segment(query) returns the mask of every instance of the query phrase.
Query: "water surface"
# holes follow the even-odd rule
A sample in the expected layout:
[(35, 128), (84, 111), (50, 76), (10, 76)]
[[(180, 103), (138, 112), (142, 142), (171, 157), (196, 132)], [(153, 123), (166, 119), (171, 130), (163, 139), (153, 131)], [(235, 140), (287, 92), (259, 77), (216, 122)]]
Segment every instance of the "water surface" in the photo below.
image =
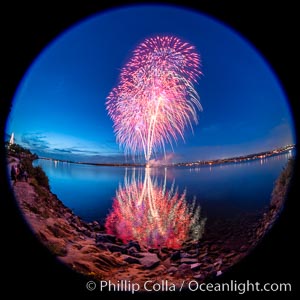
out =
[[(172, 183), (181, 195), (186, 190), (186, 201), (191, 202), (196, 197), (197, 204), (201, 206), (202, 214), (210, 219), (233, 217), (245, 213), (259, 212), (268, 205), (274, 184), (277, 178), (292, 154), (288, 153), (255, 161), (211, 166), (205, 166), (198, 168), (181, 167), (155, 168), (151, 169), (150, 176), (152, 181), (157, 181), (160, 185), (164, 185), (167, 190), (171, 189)], [(143, 182), (145, 175), (145, 168), (133, 168), (86, 165), (40, 159), (35, 161), (33, 165), (40, 165), (44, 170), (49, 178), (51, 190), (63, 203), (83, 219), (87, 221), (97, 220), (103, 222), (112, 208), (112, 204), (119, 186), (124, 186), (126, 180), (134, 178)]]

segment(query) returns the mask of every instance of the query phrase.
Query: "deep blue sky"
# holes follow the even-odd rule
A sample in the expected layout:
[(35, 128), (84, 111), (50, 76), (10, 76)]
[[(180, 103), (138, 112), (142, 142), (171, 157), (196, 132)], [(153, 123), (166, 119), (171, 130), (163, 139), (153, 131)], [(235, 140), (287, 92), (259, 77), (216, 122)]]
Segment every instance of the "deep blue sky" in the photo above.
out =
[(93, 16), (74, 26), (62, 34), (47, 47), (34, 62), (25, 75), (16, 92), (11, 113), (6, 130), (8, 134), (15, 133), (16, 141), (41, 156), (82, 161), (107, 162), (124, 161), (123, 152), (116, 143), (111, 121), (105, 108), (106, 97), (113, 87), (117, 85), (120, 70), (131, 56), (132, 50), (146, 38), (158, 35), (173, 35), (195, 46), (202, 59), (202, 69), (203, 75), (196, 86), (204, 110), (199, 115), (199, 124), (194, 127), (194, 135), (187, 129), (185, 135), (185, 143), (181, 140), (175, 145), (172, 159), (178, 161), (210, 159), (240, 155), (267, 150), (294, 142), (293, 125), (287, 101), (278, 81), (267, 63), (252, 46), (235, 32), (217, 21), (199, 13), (179, 8), (163, 6), (140, 6), (112, 10)]

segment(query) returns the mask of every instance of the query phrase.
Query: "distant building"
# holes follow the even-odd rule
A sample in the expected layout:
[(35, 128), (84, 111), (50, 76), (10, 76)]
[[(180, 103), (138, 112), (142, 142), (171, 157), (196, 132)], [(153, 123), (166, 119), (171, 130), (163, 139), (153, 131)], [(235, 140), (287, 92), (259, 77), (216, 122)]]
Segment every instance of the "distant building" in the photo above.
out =
[(13, 145), (14, 143), (14, 133), (12, 133), (9, 141), (9, 145)]

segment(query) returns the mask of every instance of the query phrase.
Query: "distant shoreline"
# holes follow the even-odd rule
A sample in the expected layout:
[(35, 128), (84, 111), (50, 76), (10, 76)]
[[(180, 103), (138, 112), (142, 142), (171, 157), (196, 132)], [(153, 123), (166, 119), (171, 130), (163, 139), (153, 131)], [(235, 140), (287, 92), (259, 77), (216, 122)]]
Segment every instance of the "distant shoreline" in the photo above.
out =
[(258, 153), (251, 154), (243, 156), (220, 159), (200, 161), (189, 162), (185, 162), (166, 164), (158, 164), (148, 165), (144, 163), (137, 164), (133, 163), (100, 163), (84, 162), (80, 162), (51, 158), (37, 156), (39, 157), (37, 159), (49, 160), (55, 162), (59, 162), (76, 164), (85, 165), (99, 166), (114, 167), (152, 167), (156, 168), (159, 167), (189, 167), (212, 166), (233, 163), (240, 163), (247, 162), (260, 159), (263, 159), (280, 155), (286, 153), (295, 149), (295, 145), (288, 145), (286, 146), (271, 150)]

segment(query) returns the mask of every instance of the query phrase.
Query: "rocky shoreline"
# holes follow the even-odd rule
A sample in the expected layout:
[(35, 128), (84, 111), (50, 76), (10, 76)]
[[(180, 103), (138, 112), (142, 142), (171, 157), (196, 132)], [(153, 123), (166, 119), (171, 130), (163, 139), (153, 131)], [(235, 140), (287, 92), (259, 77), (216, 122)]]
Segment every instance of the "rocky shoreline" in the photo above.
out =
[(159, 249), (149, 248), (135, 241), (131, 241), (125, 244), (117, 237), (106, 233), (104, 227), (96, 221), (88, 223), (82, 220), (68, 208), (52, 193), (44, 187), (34, 185), (30, 177), (28, 182), (21, 181), (12, 186), (18, 204), (32, 230), (46, 247), (56, 256), (73, 270), (98, 280), (110, 280), (114, 282), (121, 280), (128, 280), (141, 284), (150, 278), (154, 281), (167, 280), (179, 286), (183, 279), (190, 280), (204, 281), (213, 277), (222, 275), (226, 270), (239, 261), (252, 250), (274, 223), (282, 209), (287, 190), (289, 180), (277, 180), (269, 207), (263, 212), (245, 217), (210, 223), (202, 238), (196, 242), (191, 240), (184, 242), (180, 250), (163, 247)]

